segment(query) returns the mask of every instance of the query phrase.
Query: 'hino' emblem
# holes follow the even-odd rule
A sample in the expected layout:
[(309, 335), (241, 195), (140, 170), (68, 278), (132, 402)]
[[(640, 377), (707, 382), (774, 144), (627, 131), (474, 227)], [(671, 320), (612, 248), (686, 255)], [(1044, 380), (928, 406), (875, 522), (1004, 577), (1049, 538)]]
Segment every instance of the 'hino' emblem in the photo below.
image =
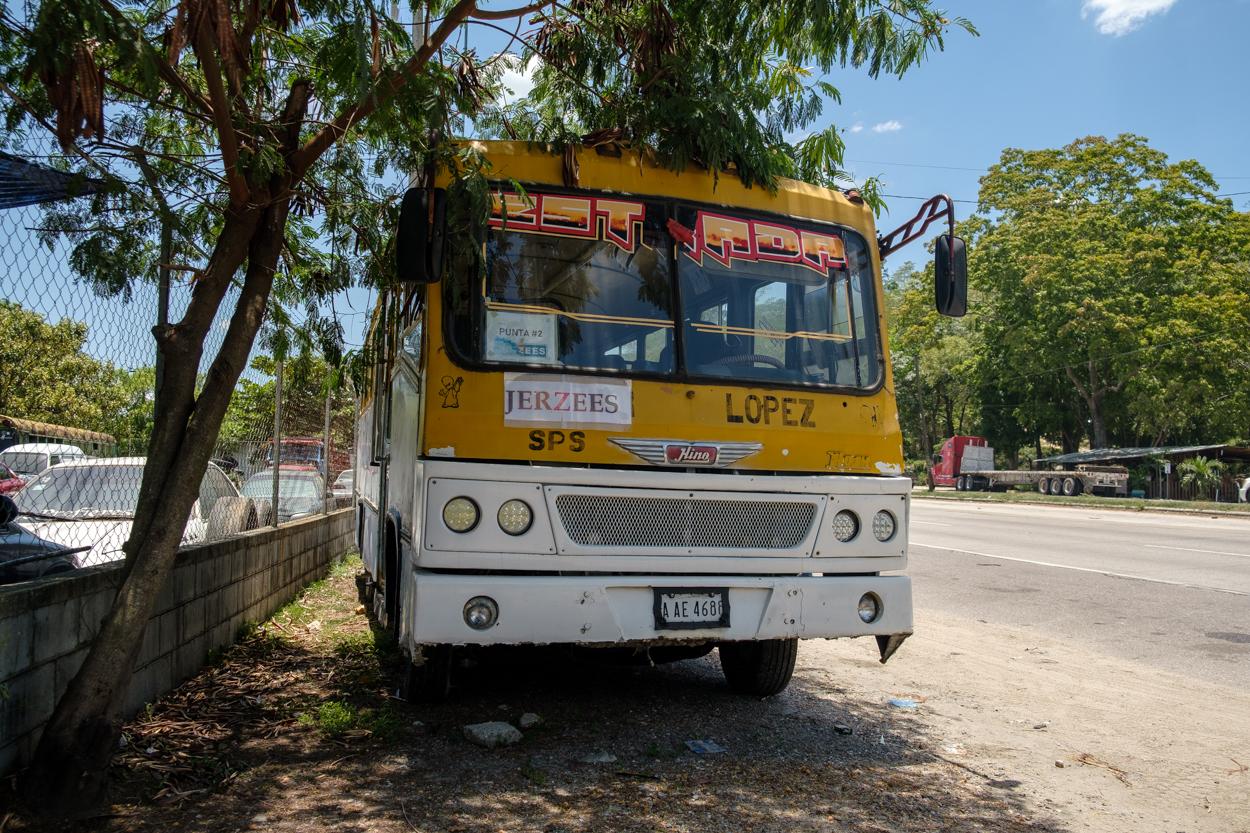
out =
[(726, 467), (762, 450), (762, 443), (730, 442), (725, 443), (659, 439), (609, 438), (611, 442), (652, 465), (688, 467)]

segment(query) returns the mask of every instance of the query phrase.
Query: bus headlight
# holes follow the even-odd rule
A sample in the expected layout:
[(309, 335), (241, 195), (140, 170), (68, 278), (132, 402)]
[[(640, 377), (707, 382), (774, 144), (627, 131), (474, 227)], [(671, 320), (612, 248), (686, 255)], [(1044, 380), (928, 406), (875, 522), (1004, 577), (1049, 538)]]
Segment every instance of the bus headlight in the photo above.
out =
[(518, 536), (528, 531), (533, 521), (533, 514), (531, 508), (524, 501), (517, 499), (511, 499), (502, 504), (498, 511), (497, 518), (500, 528), (509, 535)]
[(878, 510), (874, 516), (872, 526), (874, 537), (879, 541), (884, 543), (888, 541), (894, 536), (896, 529), (896, 522), (894, 517), (888, 510)]
[(834, 517), (832, 526), (833, 534), (838, 541), (844, 543), (848, 542), (855, 538), (859, 530), (859, 521), (855, 513), (849, 510), (841, 510)]
[(493, 626), (498, 619), (498, 605), (491, 597), (479, 596), (471, 599), (465, 604), (463, 612), (464, 620), (468, 626), (476, 630), (484, 630)]
[(858, 606), (858, 614), (862, 622), (866, 624), (870, 624), (877, 620), (881, 614), (883, 606), (880, 599), (875, 593), (870, 592), (864, 594), (859, 601)]
[(452, 499), (444, 506), (442, 514), (445, 525), (451, 530), (458, 533), (464, 533), (470, 531), (477, 525), (480, 514), (477, 504), (468, 497), (460, 496)]

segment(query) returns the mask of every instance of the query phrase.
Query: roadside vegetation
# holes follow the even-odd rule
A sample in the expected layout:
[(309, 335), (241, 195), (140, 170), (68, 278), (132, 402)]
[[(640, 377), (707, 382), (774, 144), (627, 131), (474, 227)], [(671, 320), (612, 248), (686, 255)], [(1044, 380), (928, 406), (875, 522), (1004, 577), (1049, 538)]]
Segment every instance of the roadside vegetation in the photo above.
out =
[(1045, 454), (1108, 447), (1144, 447), (1248, 441), (1246, 414), (1250, 412), (1250, 366), (1243, 341), (1250, 325), (1250, 216), (1219, 195), (1215, 179), (1197, 160), (1171, 160), (1142, 136), (1126, 134), (1114, 137), (1086, 136), (1059, 148), (1007, 148), (982, 179), (975, 213), (959, 225), (969, 244), (970, 310), (965, 318), (941, 318), (932, 309), (932, 264), (920, 270), (908, 262), (891, 269), (885, 280), (892, 358), (907, 460), (929, 460), (945, 438), (955, 434), (985, 436), (998, 453), (1000, 467), (1011, 468)]

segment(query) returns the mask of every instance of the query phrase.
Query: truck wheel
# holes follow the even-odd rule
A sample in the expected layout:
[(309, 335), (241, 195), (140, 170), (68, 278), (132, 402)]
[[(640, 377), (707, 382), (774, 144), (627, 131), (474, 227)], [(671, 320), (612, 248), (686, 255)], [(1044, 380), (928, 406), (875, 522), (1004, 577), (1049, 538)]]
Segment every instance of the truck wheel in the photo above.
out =
[(422, 646), (422, 658), (419, 663), (410, 659), (406, 661), (400, 688), (400, 698), (410, 702), (444, 702), (451, 691), (453, 662), (453, 648), (449, 645)]
[(1050, 480), (1050, 494), (1057, 496), (1062, 493), (1062, 484), (1063, 482), (1061, 478), (1055, 477)]
[(1081, 480), (1073, 477), (1068, 477), (1063, 480), (1062, 491), (1065, 496), (1074, 496), (1079, 495), (1082, 491), (1083, 484)]
[(965, 482), (963, 476), (957, 476), (955, 483), (955, 487), (957, 492), (961, 492), (965, 490)]
[(781, 692), (787, 687), (794, 671), (797, 655), (798, 639), (778, 639), (749, 642), (732, 642), (720, 644), (718, 650), (723, 673), (731, 689), (738, 693), (760, 697), (767, 697)]
[(1050, 481), (1049, 478), (1041, 478), (1037, 484), (1038, 492), (1042, 494), (1049, 494)]

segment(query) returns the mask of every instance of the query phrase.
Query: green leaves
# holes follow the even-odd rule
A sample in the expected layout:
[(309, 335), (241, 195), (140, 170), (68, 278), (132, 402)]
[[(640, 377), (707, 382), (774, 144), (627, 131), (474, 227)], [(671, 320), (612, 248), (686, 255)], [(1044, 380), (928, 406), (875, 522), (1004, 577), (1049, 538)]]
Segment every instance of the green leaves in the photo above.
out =
[[(951, 23), (925, 0), (818, 2), (814, 0), (675, 0), (637, 4), (581, 3), (544, 14), (542, 26), (524, 57), (539, 56), (533, 93), (525, 100), (504, 107), (491, 125), (497, 135), (567, 143), (571, 134), (614, 129), (627, 141), (653, 150), (662, 163), (679, 170), (694, 164), (716, 172), (733, 171), (746, 183), (771, 187), (778, 176), (796, 176), (823, 184), (842, 182), (842, 146), (833, 127), (807, 138), (795, 136), (821, 116), (824, 99), (841, 100), (835, 86), (813, 79), (815, 68), (826, 73), (836, 66), (866, 66), (871, 74), (901, 74), (940, 44)], [(953, 25), (976, 32), (958, 20)]]
[[(993, 375), (1022, 409), (1021, 421), (1043, 433), (1088, 432), (1093, 443), (1158, 444), (1166, 440), (1208, 439), (1234, 429), (1225, 413), (1211, 407), (1216, 390), (1244, 401), (1248, 394), (1245, 376), (1230, 373), (1230, 362), (1203, 359), (1226, 351), (1247, 325), (1245, 247), (1250, 238), (1228, 203), (1215, 197), (1215, 182), (1196, 161), (1172, 163), (1141, 136), (1125, 135), (1112, 139), (1086, 137), (1063, 148), (1031, 151), (1008, 148), (982, 181), (978, 218), (969, 225), (973, 242), (969, 271), (987, 298), (978, 322), (987, 343), (997, 346), (986, 356)], [(1088, 426), (1061, 424), (1064, 412), (1077, 411)]]

